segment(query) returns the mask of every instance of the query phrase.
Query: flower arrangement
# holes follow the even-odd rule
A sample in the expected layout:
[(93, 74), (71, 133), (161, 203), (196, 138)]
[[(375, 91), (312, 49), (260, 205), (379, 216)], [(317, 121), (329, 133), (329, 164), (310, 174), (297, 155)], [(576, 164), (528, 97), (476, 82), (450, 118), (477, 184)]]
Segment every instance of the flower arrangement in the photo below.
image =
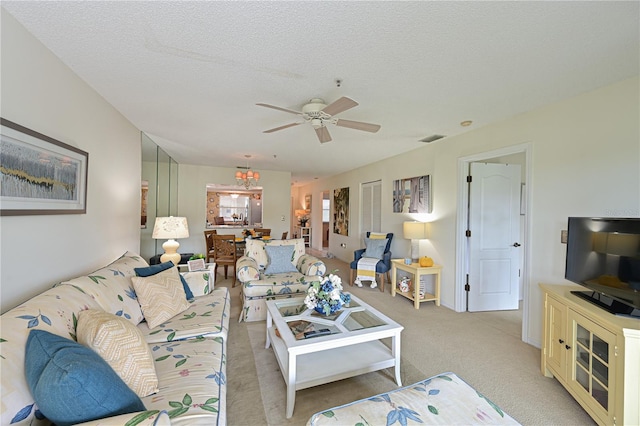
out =
[(313, 282), (309, 287), (304, 302), (308, 309), (314, 309), (318, 312), (325, 315), (332, 314), (341, 309), (343, 305), (348, 304), (351, 299), (350, 295), (346, 293), (342, 293), (343, 289), (340, 276), (330, 274), (323, 277), (320, 281)]
[(242, 233), (243, 237), (247, 238), (249, 237), (253, 238), (257, 236), (255, 230), (251, 229), (243, 229)]
[(309, 221), (309, 217), (305, 215), (299, 217), (299, 222), (302, 227), (305, 227), (308, 221)]

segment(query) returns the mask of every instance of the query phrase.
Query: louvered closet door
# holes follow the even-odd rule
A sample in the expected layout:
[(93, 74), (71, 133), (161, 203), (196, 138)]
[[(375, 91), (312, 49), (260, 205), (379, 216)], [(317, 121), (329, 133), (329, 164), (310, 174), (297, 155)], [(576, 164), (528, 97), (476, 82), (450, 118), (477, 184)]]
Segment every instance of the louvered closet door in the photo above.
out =
[(375, 181), (362, 184), (361, 194), (362, 198), (361, 221), (361, 235), (364, 237), (367, 231), (376, 232), (382, 232), (381, 227), (381, 202), (382, 186), (381, 181)]

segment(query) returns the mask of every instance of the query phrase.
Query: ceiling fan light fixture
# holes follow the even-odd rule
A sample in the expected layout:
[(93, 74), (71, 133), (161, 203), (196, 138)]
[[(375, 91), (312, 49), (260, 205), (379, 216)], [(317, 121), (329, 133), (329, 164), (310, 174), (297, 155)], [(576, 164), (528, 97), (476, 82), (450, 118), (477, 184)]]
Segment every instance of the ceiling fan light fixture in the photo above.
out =
[(292, 127), (300, 124), (307, 123), (311, 124), (315, 131), (319, 141), (323, 143), (331, 141), (331, 137), (327, 128), (329, 124), (359, 130), (375, 133), (380, 129), (380, 125), (344, 119), (340, 119), (334, 116), (358, 105), (358, 103), (352, 99), (343, 96), (327, 106), (321, 98), (313, 98), (298, 111), (263, 103), (257, 103), (256, 105), (274, 109), (293, 114), (298, 116), (303, 120), (266, 130), (262, 133), (270, 133)]

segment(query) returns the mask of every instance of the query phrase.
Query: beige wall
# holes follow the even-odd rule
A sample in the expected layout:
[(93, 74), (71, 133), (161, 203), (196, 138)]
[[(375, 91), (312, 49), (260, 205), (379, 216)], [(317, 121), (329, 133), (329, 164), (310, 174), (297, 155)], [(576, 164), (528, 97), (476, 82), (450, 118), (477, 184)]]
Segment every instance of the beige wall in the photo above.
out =
[(88, 176), (87, 214), (77, 215), (22, 216), (0, 218), (0, 295), (2, 313), (59, 281), (92, 271), (119, 257), (127, 250), (138, 252), (139, 247), (140, 197), (140, 134), (138, 130), (40, 43), (7, 13), (1, 10), (1, 70), (0, 99), (4, 118), (83, 150), (89, 153)]
[[(180, 246), (179, 251), (185, 253), (206, 253), (204, 235), (206, 220), (206, 184), (218, 184), (235, 185), (235, 168), (212, 167), (180, 164), (178, 175), (178, 213), (188, 219), (190, 238), (179, 240)], [(271, 229), (271, 235), (279, 237), (284, 231), (288, 231), (290, 226), (290, 188), (291, 174), (287, 172), (280, 172), (260, 170), (260, 185), (263, 189), (263, 226)], [(241, 230), (230, 232), (239, 235)]]
[[(530, 214), (527, 218), (530, 234), (528, 246), (529, 266), (524, 285), (528, 325), (524, 339), (539, 347), (541, 340), (541, 298), (538, 282), (564, 283), (565, 245), (560, 243), (560, 231), (566, 228), (567, 216), (603, 216), (640, 217), (640, 182), (639, 79), (634, 78), (514, 117), (506, 121), (473, 130), (459, 136), (444, 139), (413, 151), (296, 189), (300, 195), (307, 193), (318, 194), (323, 191), (350, 186), (350, 232), (347, 238), (331, 233), (329, 251), (344, 261), (352, 260), (353, 250), (362, 246), (359, 218), (359, 185), (380, 178), (383, 183), (382, 213), (383, 231), (395, 233), (392, 249), (395, 258), (409, 252), (409, 241), (402, 239), (402, 222), (411, 219), (433, 221), (430, 240), (421, 244), (421, 253), (430, 255), (444, 267), (442, 275), (442, 304), (451, 308), (455, 306), (456, 286), (455, 282), (458, 178), (458, 159), (511, 146), (527, 144), (531, 147)], [(425, 174), (432, 175), (434, 209), (432, 214), (416, 215), (391, 213), (392, 180)], [(312, 223), (319, 223), (319, 209), (313, 208)], [(320, 242), (314, 226), (314, 247)]]

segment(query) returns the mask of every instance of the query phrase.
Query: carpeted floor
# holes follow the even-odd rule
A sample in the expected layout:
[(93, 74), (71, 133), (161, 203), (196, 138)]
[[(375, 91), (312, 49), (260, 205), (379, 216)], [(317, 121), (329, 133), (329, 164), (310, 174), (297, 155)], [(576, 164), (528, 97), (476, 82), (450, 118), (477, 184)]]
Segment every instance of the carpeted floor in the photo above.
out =
[[(324, 258), (328, 271), (337, 270), (346, 289), (403, 325), (401, 373), (404, 386), (443, 372), (452, 371), (489, 398), (522, 424), (557, 425), (592, 425), (593, 421), (556, 380), (544, 377), (540, 372), (540, 350), (521, 341), (521, 320), (519, 311), (473, 313), (456, 313), (444, 307), (437, 307), (431, 302), (423, 303), (418, 311), (414, 309), (411, 301), (399, 296), (391, 297), (388, 283), (384, 293), (366, 286), (361, 288), (348, 286), (349, 269), (347, 264), (339, 260)], [(391, 371), (384, 370), (296, 392), (294, 415), (290, 420), (285, 417), (286, 387), (272, 349), (265, 349), (265, 322), (237, 323), (241, 307), (240, 286), (231, 289), (231, 280), (220, 276), (220, 270), (215, 284), (230, 288), (232, 295), (232, 303), (227, 364), (227, 422), (230, 426), (257, 425), (304, 425), (312, 414), (318, 411), (397, 388)]]

